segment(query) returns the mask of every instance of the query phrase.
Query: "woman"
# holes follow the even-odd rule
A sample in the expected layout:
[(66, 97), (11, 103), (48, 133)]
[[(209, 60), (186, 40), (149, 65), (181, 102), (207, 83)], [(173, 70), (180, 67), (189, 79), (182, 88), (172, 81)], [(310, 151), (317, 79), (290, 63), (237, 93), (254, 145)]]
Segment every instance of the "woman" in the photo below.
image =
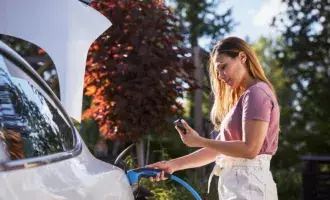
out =
[[(176, 127), (184, 144), (190, 147), (202, 147), (201, 149), (191, 154), (182, 157), (167, 161), (158, 162), (150, 165), (148, 167), (158, 168), (169, 173), (185, 169), (199, 167), (210, 163), (216, 160), (216, 165), (211, 175), (211, 179), (214, 173), (220, 176), (218, 185), (219, 199), (223, 200), (236, 199), (247, 199), (252, 200), (265, 199), (270, 200), (277, 199), (277, 189), (271, 173), (269, 169), (271, 157), (277, 151), (279, 128), (279, 108), (274, 90), (271, 84), (266, 77), (262, 68), (255, 54), (249, 45), (241, 39), (236, 37), (230, 37), (221, 41), (213, 47), (210, 57), (210, 67), (209, 69), (212, 89), (215, 99), (211, 113), (211, 120), (219, 134), (215, 140), (201, 137), (186, 122), (182, 122), (186, 130), (186, 134), (184, 134)], [(164, 179), (164, 174), (163, 172), (155, 178), (158, 181)]]

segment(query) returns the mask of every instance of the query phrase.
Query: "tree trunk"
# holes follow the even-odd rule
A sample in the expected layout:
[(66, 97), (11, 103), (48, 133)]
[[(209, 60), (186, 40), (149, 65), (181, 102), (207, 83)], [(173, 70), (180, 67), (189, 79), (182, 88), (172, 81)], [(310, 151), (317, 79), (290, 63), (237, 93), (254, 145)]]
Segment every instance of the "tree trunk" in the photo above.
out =
[[(203, 122), (202, 103), (202, 89), (196, 89), (194, 92), (194, 106), (195, 104), (194, 113), (194, 129), (202, 136), (204, 136), (203, 127)], [(201, 60), (200, 56), (201, 56), (199, 47), (195, 47), (193, 48), (193, 52), (194, 66), (196, 67), (194, 75), (195, 75), (196, 83), (197, 81), (198, 86), (202, 86), (202, 72), (203, 72), (201, 64)]]
[(149, 163), (150, 148), (150, 140), (151, 136), (149, 134), (147, 141), (147, 145), (146, 156), (146, 160), (145, 164), (148, 165)]
[(112, 151), (112, 155), (113, 157), (117, 157), (118, 153), (119, 146), (120, 144), (119, 140), (116, 140), (113, 147)]
[(136, 151), (138, 162), (138, 167), (144, 167), (145, 165), (145, 155), (144, 140), (141, 138), (137, 141), (136, 146)]
[[(194, 129), (201, 135), (199, 136), (205, 137), (205, 135), (203, 129), (203, 124), (202, 99), (202, 89), (200, 88), (201, 89), (196, 89), (194, 92), (194, 106), (195, 104), (194, 111)], [(198, 47), (194, 47), (193, 50), (193, 56), (195, 69), (195, 73), (194, 73), (196, 81), (198, 85), (198, 86), (202, 86), (203, 74), (201, 59), (201, 49)], [(201, 170), (202, 180), (203, 184), (206, 180), (205, 178), (206, 176), (206, 168), (202, 166)]]

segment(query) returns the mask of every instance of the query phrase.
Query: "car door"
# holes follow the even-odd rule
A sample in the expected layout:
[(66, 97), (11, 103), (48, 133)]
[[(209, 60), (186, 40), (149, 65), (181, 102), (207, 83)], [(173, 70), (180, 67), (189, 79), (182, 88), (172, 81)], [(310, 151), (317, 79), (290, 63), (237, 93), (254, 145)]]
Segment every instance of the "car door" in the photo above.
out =
[(22, 58), (6, 45), (0, 42), (0, 187), (0, 199), (81, 199), (95, 200), (104, 199), (116, 199), (129, 200), (133, 199), (132, 191), (124, 171), (116, 167), (96, 159), (89, 152), (59, 101), (41, 78), (37, 74)]

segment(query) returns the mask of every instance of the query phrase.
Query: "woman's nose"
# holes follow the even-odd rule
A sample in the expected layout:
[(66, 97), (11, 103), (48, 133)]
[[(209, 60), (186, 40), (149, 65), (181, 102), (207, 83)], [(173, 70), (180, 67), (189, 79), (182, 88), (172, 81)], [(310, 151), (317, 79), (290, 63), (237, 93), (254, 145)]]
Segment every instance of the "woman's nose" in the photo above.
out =
[(219, 80), (223, 80), (225, 75), (224, 72), (219, 71), (218, 74), (218, 78)]

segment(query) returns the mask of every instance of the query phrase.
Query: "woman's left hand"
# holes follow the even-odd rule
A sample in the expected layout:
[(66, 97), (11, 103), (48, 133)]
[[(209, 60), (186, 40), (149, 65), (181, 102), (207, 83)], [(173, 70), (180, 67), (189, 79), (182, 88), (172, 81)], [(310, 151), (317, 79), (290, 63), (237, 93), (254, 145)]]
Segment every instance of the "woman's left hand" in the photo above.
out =
[(186, 134), (184, 134), (176, 125), (175, 127), (178, 132), (179, 132), (181, 139), (186, 146), (191, 147), (201, 147), (201, 143), (203, 138), (193, 129), (183, 120), (181, 120), (182, 125), (184, 126), (186, 130)]

